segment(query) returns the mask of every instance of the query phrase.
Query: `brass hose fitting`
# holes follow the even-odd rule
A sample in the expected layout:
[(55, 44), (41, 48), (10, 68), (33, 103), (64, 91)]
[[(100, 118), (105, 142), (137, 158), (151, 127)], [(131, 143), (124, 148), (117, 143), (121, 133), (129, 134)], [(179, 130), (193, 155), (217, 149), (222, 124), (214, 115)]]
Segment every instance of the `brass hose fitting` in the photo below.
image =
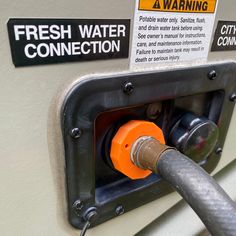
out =
[(131, 151), (131, 155), (130, 157), (133, 163), (140, 168), (150, 170), (157, 174), (157, 164), (160, 157), (165, 151), (171, 149), (176, 149), (163, 144), (162, 144), (157, 140), (152, 137), (148, 136), (143, 136), (136, 140), (132, 147)]

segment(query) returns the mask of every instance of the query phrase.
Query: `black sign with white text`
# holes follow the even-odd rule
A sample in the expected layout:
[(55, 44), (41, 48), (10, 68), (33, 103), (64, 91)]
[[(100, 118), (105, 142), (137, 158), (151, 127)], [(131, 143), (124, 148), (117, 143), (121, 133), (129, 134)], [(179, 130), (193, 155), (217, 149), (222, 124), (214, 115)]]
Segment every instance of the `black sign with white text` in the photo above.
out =
[(215, 32), (214, 39), (212, 45), (211, 51), (223, 51), (236, 50), (236, 21), (219, 21)]
[(84, 61), (104, 59), (127, 58), (129, 54), (129, 46), (130, 20), (108, 19), (10, 19), (7, 24), (13, 62), (16, 67), (23, 66), (45, 64), (80, 61)]

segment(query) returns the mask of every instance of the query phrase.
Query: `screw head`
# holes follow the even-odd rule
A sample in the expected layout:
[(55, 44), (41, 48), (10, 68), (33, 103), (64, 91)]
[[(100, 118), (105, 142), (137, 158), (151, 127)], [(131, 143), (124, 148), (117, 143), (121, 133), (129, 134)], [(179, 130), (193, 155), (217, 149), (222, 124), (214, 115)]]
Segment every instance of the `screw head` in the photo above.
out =
[(81, 138), (80, 137), (82, 132), (81, 131), (79, 128), (73, 128), (70, 132), (71, 137), (75, 139)]
[(134, 85), (130, 82), (126, 82), (123, 86), (123, 92), (128, 95), (131, 95), (129, 94), (133, 93), (134, 89)]
[(154, 120), (158, 118), (161, 113), (162, 107), (162, 103), (153, 103), (149, 105), (148, 106), (146, 112), (147, 117), (152, 120)]
[(77, 200), (73, 203), (73, 207), (77, 214), (79, 214), (83, 208), (84, 206), (83, 202), (81, 200)]
[(236, 102), (236, 93), (233, 93), (230, 97), (230, 101), (235, 102)]
[(117, 215), (122, 215), (124, 212), (124, 207), (121, 205), (117, 207), (116, 210), (115, 210)]
[(78, 200), (76, 200), (73, 205), (74, 206), (72, 206), (75, 212), (78, 216), (80, 215), (82, 210), (84, 207), (84, 203), (82, 201)]
[(208, 74), (208, 78), (211, 80), (212, 80), (216, 79), (217, 75), (217, 74), (215, 70), (211, 70)]
[(223, 150), (223, 149), (219, 147), (219, 148), (216, 149), (215, 152), (217, 155), (221, 155)]

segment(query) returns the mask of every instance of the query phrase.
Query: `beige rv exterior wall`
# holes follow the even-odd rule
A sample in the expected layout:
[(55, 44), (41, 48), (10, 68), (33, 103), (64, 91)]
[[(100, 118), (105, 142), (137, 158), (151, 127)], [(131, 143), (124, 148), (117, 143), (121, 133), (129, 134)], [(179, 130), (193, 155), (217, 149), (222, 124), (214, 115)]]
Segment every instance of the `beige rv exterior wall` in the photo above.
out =
[[(110, 18), (133, 19), (135, 1), (123, 0), (73, 0), (69, 1), (63, 0), (50, 1), (32, 0), (10, 1), (0, 0), (0, 135), (0, 234), (5, 236), (16, 235), (30, 236), (35, 235), (55, 236), (79, 235), (79, 231), (71, 227), (67, 222), (64, 178), (63, 149), (59, 124), (58, 108), (66, 87), (76, 80), (80, 80), (85, 75), (97, 73), (115, 73), (129, 70), (129, 59), (121, 59), (104, 61), (84, 62), (15, 68), (11, 59), (9, 43), (6, 24), (9, 18), (23, 17), (42, 18)], [(176, 203), (180, 198), (174, 193), (169, 195), (116, 218), (89, 231), (87, 235), (132, 235)], [(236, 113), (234, 113), (221, 162), (217, 169), (218, 170), (235, 158), (236, 148)], [(217, 18), (223, 20), (236, 20), (234, 0), (219, 0)], [(220, 53), (210, 53), (210, 61), (219, 61), (227, 59), (236, 59), (236, 52)]]

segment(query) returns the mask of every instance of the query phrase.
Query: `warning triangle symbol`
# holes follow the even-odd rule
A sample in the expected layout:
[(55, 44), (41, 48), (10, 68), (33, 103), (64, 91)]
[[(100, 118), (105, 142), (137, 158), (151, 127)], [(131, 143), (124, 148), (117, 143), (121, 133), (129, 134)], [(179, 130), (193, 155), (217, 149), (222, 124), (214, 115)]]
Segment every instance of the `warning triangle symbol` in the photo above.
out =
[(153, 8), (158, 9), (160, 9), (160, 5), (159, 0), (156, 0), (153, 6)]

